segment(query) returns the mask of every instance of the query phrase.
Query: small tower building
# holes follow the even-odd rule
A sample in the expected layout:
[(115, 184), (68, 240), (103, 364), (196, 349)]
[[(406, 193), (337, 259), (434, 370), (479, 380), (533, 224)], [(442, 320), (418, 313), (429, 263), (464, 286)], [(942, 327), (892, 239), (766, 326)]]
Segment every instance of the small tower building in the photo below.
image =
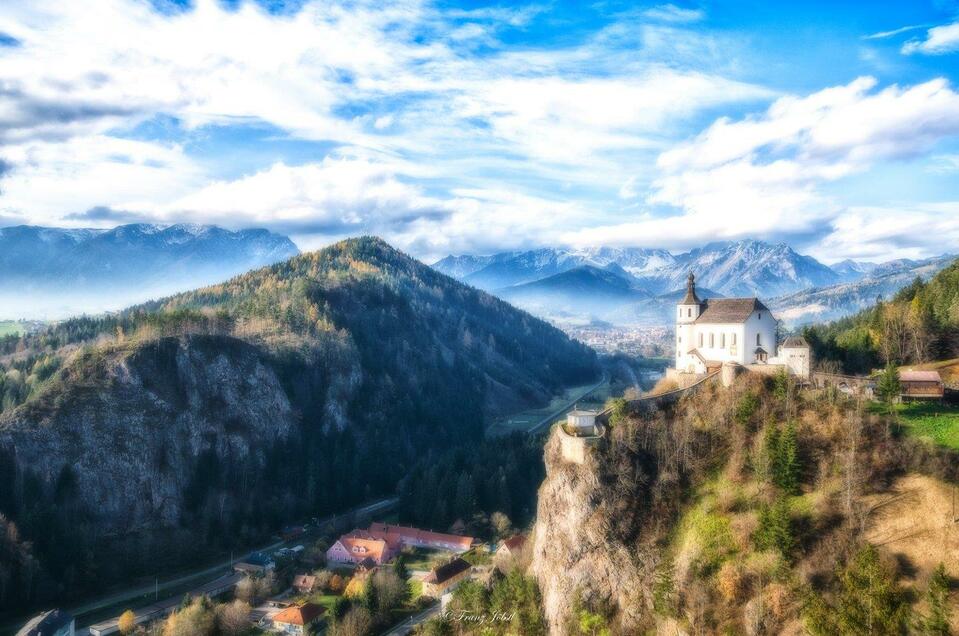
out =
[(594, 411), (575, 409), (567, 413), (567, 422), (566, 426), (567, 430), (570, 434), (581, 436), (588, 436), (595, 435), (596, 429), (596, 418), (598, 413)]

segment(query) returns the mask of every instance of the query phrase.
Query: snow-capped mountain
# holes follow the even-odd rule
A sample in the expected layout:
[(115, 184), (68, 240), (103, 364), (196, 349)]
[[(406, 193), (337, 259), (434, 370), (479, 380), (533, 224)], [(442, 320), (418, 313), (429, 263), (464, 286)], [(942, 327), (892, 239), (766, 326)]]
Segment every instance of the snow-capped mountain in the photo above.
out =
[(78, 313), (92, 313), (121, 308), (133, 303), (219, 281), (250, 269), (283, 260), (299, 252), (289, 238), (261, 229), (232, 231), (214, 226), (184, 224), (167, 226), (131, 223), (110, 229), (68, 229), (30, 226), (0, 227), (0, 318), (57, 318)]
[(663, 294), (682, 287), (689, 272), (693, 271), (702, 284), (728, 296), (752, 296), (771, 297), (814, 286), (834, 284), (842, 280), (838, 274), (812, 257), (800, 255), (783, 243), (775, 245), (753, 240), (713, 243), (676, 256), (661, 249), (599, 247), (576, 249), (546, 248), (523, 252), (509, 252), (480, 257), (450, 256), (434, 264), (434, 268), (481, 288), (492, 291), (538, 280), (585, 265), (603, 268), (615, 263), (637, 279), (637, 286), (653, 294)]
[(847, 259), (831, 265), (831, 269), (839, 275), (843, 282), (854, 282), (863, 278), (871, 274), (879, 266), (875, 263), (858, 261)]
[(788, 321), (830, 319), (851, 313), (875, 300), (876, 295), (890, 295), (918, 275), (930, 275), (946, 264), (949, 258), (921, 261), (901, 260), (878, 264), (848, 260), (830, 267), (809, 256), (800, 254), (784, 243), (772, 244), (753, 239), (733, 242), (715, 242), (679, 255), (656, 249), (595, 247), (574, 249), (552, 248), (478, 256), (450, 256), (434, 264), (436, 269), (491, 292), (538, 315), (561, 320), (600, 320), (621, 324), (669, 324), (672, 308), (668, 299), (684, 290), (688, 273), (696, 274), (698, 289), (710, 289), (710, 294), (730, 297), (753, 296), (773, 301)]
[(854, 282), (806, 290), (771, 299), (768, 304), (780, 320), (789, 325), (797, 325), (834, 320), (857, 312), (874, 304), (878, 298), (888, 299), (918, 277), (928, 280), (955, 260), (955, 255), (947, 255), (921, 260), (900, 259), (874, 267), (872, 273)]
[(651, 280), (659, 282), (659, 292), (664, 293), (683, 287), (690, 271), (696, 274), (697, 283), (731, 297), (756, 297), (767, 298), (811, 287), (834, 284), (840, 281), (839, 276), (827, 266), (811, 257), (799, 254), (783, 242), (774, 245), (754, 240), (745, 240), (736, 242), (712, 243), (678, 256), (675, 266), (650, 276)]
[(578, 249), (544, 248), (536, 250), (505, 252), (487, 256), (448, 256), (432, 265), (433, 268), (453, 277), (485, 290), (491, 291), (539, 280), (583, 266), (590, 266), (602, 269), (614, 263), (633, 276), (639, 276), (672, 264), (675, 258), (667, 251), (657, 249), (597, 247)]

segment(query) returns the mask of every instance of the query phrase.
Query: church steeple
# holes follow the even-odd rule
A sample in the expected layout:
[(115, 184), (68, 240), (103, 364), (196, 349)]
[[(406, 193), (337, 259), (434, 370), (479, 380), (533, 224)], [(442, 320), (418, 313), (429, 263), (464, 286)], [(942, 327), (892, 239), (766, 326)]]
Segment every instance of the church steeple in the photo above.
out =
[(695, 289), (695, 279), (694, 274), (690, 271), (687, 281), (687, 289), (685, 298), (681, 301), (680, 305), (697, 305), (701, 304), (701, 300), (697, 297)]

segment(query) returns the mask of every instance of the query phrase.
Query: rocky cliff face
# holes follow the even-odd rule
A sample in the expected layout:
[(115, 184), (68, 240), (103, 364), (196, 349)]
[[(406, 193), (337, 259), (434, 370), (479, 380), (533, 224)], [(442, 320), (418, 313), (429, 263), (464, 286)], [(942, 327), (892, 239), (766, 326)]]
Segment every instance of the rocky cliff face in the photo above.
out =
[(654, 405), (643, 405), (639, 411), (616, 423), (601, 442), (589, 451), (582, 465), (563, 460), (559, 430), (554, 429), (545, 451), (547, 477), (539, 492), (531, 571), (538, 581), (551, 634), (567, 634), (570, 617), (577, 608), (586, 608), (613, 617), (621, 633), (633, 633), (641, 627), (647, 627), (653, 603), (653, 580), (662, 555), (662, 542), (672, 524), (684, 490), (699, 472), (698, 461), (717, 441), (696, 423), (709, 416), (711, 391), (662, 410)]
[(294, 413), (276, 375), (254, 346), (230, 338), (207, 336), (185, 336), (178, 338), (164, 338), (128, 349), (120, 345), (102, 352), (82, 354), (75, 358), (60, 381), (35, 400), (0, 418), (0, 447), (15, 456), (19, 470), (28, 471), (51, 491), (69, 474), (70, 486), (81, 493), (86, 514), (93, 516), (100, 533), (107, 535), (179, 524), (190, 480), (196, 475), (199, 462), (228, 461), (253, 472), (266, 463), (266, 455), (274, 445), (289, 438), (295, 431)]
[(642, 607), (641, 589), (636, 582), (643, 580), (644, 565), (633, 551), (628, 540), (632, 530), (624, 526), (623, 519), (610, 514), (610, 501), (605, 483), (610, 477), (603, 468), (603, 458), (608, 449), (600, 447), (581, 465), (564, 462), (559, 453), (559, 441), (555, 431), (546, 450), (547, 479), (539, 492), (538, 516), (534, 534), (534, 552), (532, 570), (539, 582), (543, 596), (544, 610), (552, 635), (565, 633), (564, 627), (576, 602), (624, 607)]

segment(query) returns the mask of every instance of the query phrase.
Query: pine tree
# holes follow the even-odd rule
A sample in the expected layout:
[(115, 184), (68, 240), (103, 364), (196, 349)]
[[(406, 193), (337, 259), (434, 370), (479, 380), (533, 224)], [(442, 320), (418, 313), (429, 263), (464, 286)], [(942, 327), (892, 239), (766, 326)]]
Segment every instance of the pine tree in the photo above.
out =
[(772, 506), (763, 506), (759, 513), (759, 524), (754, 536), (755, 544), (762, 550), (775, 550), (779, 552), (786, 558), (790, 558), (796, 547), (796, 541), (792, 526), (792, 521), (788, 502), (785, 497), (779, 496)]
[(901, 392), (901, 385), (898, 370), (894, 363), (890, 362), (879, 376), (876, 386), (876, 393), (882, 402), (890, 408)]
[(840, 577), (842, 587), (835, 610), (840, 633), (858, 634), (897, 635), (902, 633), (908, 623), (909, 607), (897, 589), (891, 573), (883, 566), (877, 549), (869, 544), (857, 553)]
[(786, 425), (776, 444), (774, 464), (774, 482), (786, 495), (795, 495), (799, 493), (799, 474), (800, 470), (798, 454), (797, 432), (794, 424), (791, 420)]

